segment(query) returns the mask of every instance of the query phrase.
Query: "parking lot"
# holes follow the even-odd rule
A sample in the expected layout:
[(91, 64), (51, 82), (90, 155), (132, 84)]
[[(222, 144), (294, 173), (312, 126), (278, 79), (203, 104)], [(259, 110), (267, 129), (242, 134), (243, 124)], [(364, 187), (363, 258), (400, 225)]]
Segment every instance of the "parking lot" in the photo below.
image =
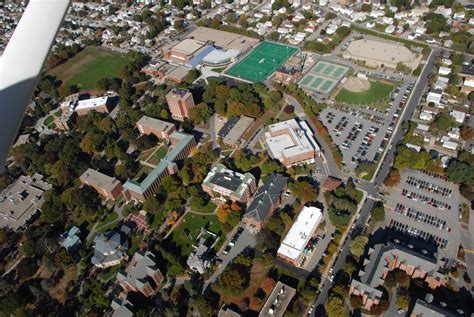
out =
[(446, 257), (455, 257), (457, 252), (460, 239), (460, 235), (459, 230), (455, 230), (459, 225), (460, 220), (459, 215), (460, 194), (456, 185), (448, 182), (442, 177), (419, 171), (408, 170), (401, 172), (401, 180), (397, 187), (388, 189), (389, 195), (387, 199), (388, 206), (384, 225), (395, 229), (409, 236), (417, 237), (429, 242), (434, 242), (439, 248), (444, 250), (450, 254)]
[(320, 117), (323, 123), (327, 128), (332, 138), (333, 142), (338, 145), (343, 155), (343, 165), (350, 170), (354, 170), (358, 163), (364, 161), (373, 162), (377, 161), (383, 152), (387, 144), (395, 126), (397, 119), (408, 98), (414, 83), (403, 83), (396, 87), (390, 100), (384, 112), (368, 107), (358, 107), (336, 106), (329, 107), (323, 110)]

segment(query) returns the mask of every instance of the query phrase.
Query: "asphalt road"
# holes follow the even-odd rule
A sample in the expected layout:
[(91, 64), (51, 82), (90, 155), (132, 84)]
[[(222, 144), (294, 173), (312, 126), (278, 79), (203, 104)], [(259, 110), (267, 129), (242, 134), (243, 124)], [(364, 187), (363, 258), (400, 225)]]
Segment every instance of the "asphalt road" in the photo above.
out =
[[(368, 197), (363, 204), (359, 212), (360, 216), (355, 222), (355, 228), (361, 230), (365, 227), (368, 218), (375, 202), (373, 198), (377, 199), (379, 190), (389, 172), (394, 160), (396, 150), (396, 146), (400, 141), (405, 133), (401, 128), (401, 124), (399, 124), (389, 145), (389, 149), (384, 157), (373, 182), (359, 182), (358, 187), (366, 191)], [(425, 66), (418, 80), (413, 89), (412, 94), (405, 107), (407, 107), (400, 119), (400, 123), (411, 118), (427, 84), (429, 76), (433, 68), (438, 50), (433, 50), (427, 61)], [(333, 273), (336, 274), (335, 281), (337, 281), (337, 272), (343, 269), (349, 249), (350, 238), (355, 234), (351, 233), (349, 238), (344, 241), (339, 255), (333, 266)], [(321, 284), (320, 292), (314, 304), (317, 308), (321, 305), (327, 304), (328, 294), (332, 284), (327, 277)], [(314, 309), (310, 316), (321, 315), (322, 309)]]

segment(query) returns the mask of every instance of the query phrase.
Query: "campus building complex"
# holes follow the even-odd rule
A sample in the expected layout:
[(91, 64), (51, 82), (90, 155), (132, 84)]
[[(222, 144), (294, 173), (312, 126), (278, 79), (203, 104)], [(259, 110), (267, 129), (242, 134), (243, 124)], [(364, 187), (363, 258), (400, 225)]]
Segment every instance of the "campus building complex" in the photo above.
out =
[(147, 135), (152, 134), (161, 139), (165, 139), (166, 141), (170, 142), (170, 137), (173, 132), (176, 131), (176, 127), (174, 124), (161, 120), (146, 116), (142, 116), (136, 125), (141, 134), (145, 134)]
[(117, 277), (118, 282), (126, 292), (139, 292), (148, 297), (152, 296), (155, 293), (157, 286), (161, 284), (164, 279), (164, 277), (159, 269), (157, 265), (157, 260), (154, 254), (149, 251), (143, 252), (137, 251), (125, 269), (118, 272)]
[(254, 197), (243, 218), (243, 223), (246, 225), (250, 232), (255, 233), (259, 232), (263, 226), (273, 213), (280, 205), (283, 193), (287, 188), (288, 178), (280, 174), (271, 174), (261, 188), (259, 188)]
[(313, 163), (315, 156), (321, 151), (315, 140), (312, 132), (306, 122), (293, 119), (274, 124), (268, 127), (268, 131), (264, 135), (264, 140), (272, 157), (279, 160), (283, 164), (288, 167), (294, 165), (309, 163)]
[(82, 184), (88, 185), (93, 188), (101, 195), (108, 199), (116, 200), (122, 194), (123, 188), (121, 182), (117, 179), (113, 177), (108, 176), (93, 169), (89, 168), (79, 178)]
[(234, 201), (245, 203), (249, 200), (256, 187), (256, 181), (254, 176), (249, 173), (242, 174), (228, 169), (222, 164), (218, 164), (214, 167), (213, 167), (204, 180), (202, 184), (202, 189), (213, 197), (219, 196)]
[(236, 148), (240, 145), (240, 139), (246, 132), (250, 127), (255, 120), (252, 118), (244, 116), (239, 117), (233, 117), (228, 120), (221, 129), (218, 134), (219, 137), (221, 137), (224, 144), (231, 147)]
[(192, 95), (189, 91), (182, 89), (172, 89), (166, 96), (167, 103), (173, 118), (180, 121), (184, 121), (184, 119), (189, 117), (189, 110), (195, 105), (194, 100)]
[(295, 295), (296, 293), (296, 289), (282, 282), (278, 281), (278, 282), (272, 291), (260, 312), (258, 316), (261, 317), (282, 317), (286, 311), (289, 304)]
[(142, 180), (128, 180), (124, 185), (124, 189), (130, 199), (138, 201), (143, 201), (155, 194), (162, 178), (177, 173), (178, 169), (176, 162), (182, 160), (187, 157), (196, 144), (195, 140), (193, 136), (179, 131), (174, 131), (170, 136), (170, 140), (173, 146), (171, 150), (167, 154), (153, 170)]
[(38, 174), (34, 174), (33, 176), (20, 176), (16, 181), (1, 192), (0, 197), (0, 228), (8, 228), (14, 231), (24, 229), (31, 219), (33, 217), (40, 211), (40, 207), (42, 203), (42, 199), (46, 191), (50, 189), (52, 186), (42, 180), (42, 176)]
[(413, 250), (400, 245), (392, 244), (385, 245), (379, 244), (369, 249), (368, 257), (364, 262), (365, 268), (359, 272), (359, 280), (353, 278), (350, 288), (350, 294), (356, 296), (361, 296), (364, 307), (368, 310), (374, 305), (378, 305), (382, 296), (382, 291), (377, 288), (383, 284), (388, 272), (396, 269), (404, 271), (411, 278), (416, 278), (424, 280), (430, 288), (434, 289), (440, 286), (445, 285), (448, 280), (446, 276), (438, 272), (440, 265), (435, 258), (430, 257), (420, 254)]
[(128, 259), (127, 251), (129, 246), (128, 235), (130, 231), (129, 227), (123, 225), (119, 230), (109, 231), (95, 236), (94, 241), (94, 253), (91, 259), (91, 263), (95, 266), (103, 269), (114, 266), (119, 265), (122, 259)]
[(283, 240), (277, 252), (277, 256), (282, 259), (296, 266), (300, 266), (305, 258), (306, 253), (305, 249), (309, 241), (315, 233), (322, 219), (322, 213), (320, 209), (316, 207), (310, 207), (304, 206), (292, 226)]

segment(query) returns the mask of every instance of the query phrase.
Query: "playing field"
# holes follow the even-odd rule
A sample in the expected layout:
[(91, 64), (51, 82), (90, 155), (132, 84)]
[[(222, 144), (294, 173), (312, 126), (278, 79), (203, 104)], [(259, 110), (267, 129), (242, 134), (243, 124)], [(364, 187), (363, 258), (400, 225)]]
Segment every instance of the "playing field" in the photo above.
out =
[(370, 80), (370, 87), (368, 90), (361, 92), (352, 92), (342, 88), (335, 98), (336, 101), (351, 105), (369, 105), (380, 102), (389, 97), (390, 94), (394, 88), (394, 84), (392, 84), (375, 80)]
[(48, 72), (55, 76), (67, 85), (78, 85), (82, 90), (95, 89), (98, 80), (105, 77), (110, 78), (115, 77), (119, 77), (122, 69), (129, 59), (123, 55), (113, 51), (99, 47), (89, 46), (65, 63), (58, 66)]
[(319, 61), (305, 74), (299, 83), (299, 86), (302, 88), (313, 92), (325, 94), (330, 94), (337, 84), (346, 74), (349, 69), (348, 67), (336, 64), (326, 61)]
[(255, 82), (262, 82), (267, 78), (281, 65), (292, 55), (297, 51), (297, 48), (276, 43), (264, 41), (259, 45), (248, 55), (228, 70), (226, 74), (239, 78)]

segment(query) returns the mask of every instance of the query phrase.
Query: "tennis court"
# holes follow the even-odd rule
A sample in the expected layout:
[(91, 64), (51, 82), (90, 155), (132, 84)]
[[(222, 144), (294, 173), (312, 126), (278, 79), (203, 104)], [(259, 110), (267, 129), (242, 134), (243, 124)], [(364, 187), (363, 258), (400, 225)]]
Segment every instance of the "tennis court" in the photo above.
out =
[(305, 74), (299, 83), (299, 86), (304, 89), (317, 93), (327, 94), (327, 95), (331, 93), (335, 87), (346, 74), (350, 68), (330, 62), (326, 61), (319, 61)]
[(297, 51), (297, 48), (277, 43), (264, 41), (258, 46), (248, 55), (228, 70), (226, 74), (235, 77), (240, 78), (254, 82), (262, 82), (266, 79), (280, 66)]

